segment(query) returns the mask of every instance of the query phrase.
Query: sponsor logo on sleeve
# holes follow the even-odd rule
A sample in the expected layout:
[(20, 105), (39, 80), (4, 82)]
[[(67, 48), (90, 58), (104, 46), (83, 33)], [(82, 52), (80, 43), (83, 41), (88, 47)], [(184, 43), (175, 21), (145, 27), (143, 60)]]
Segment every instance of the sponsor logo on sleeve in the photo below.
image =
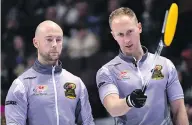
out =
[(107, 82), (101, 82), (98, 84), (98, 88), (99, 88), (105, 84)]
[(13, 101), (9, 100), (11, 101), (7, 101), (6, 100), (5, 105), (17, 105), (17, 102), (15, 101)]

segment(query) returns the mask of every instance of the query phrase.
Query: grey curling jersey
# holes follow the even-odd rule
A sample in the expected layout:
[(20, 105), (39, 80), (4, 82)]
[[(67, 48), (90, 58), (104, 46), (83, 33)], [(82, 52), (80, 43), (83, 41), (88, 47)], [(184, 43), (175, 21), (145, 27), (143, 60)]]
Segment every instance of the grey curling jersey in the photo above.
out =
[(7, 95), (6, 100), (5, 111), (6, 121), (7, 125), (65, 125), (75, 125), (76, 123), (80, 123), (77, 125), (94, 125), (90, 103), (89, 103), (87, 90), (84, 84), (79, 77), (75, 76), (64, 69), (60, 66), (56, 66), (54, 67), (41, 65), (37, 60), (31, 69), (29, 69), (16, 79), (15, 79), (10, 88)]
[[(164, 57), (159, 57), (157, 61), (155, 70), (149, 83), (149, 85), (146, 91), (147, 98), (145, 106), (141, 108), (132, 108), (123, 116), (118, 117), (117, 120), (118, 125), (171, 125), (172, 123), (170, 117), (170, 111), (168, 105), (171, 102), (178, 99), (184, 98), (183, 91), (179, 82), (176, 69), (172, 62), (168, 59)], [(105, 97), (110, 94), (113, 93), (119, 94), (120, 98), (124, 98), (132, 92), (133, 90), (142, 88), (143, 81), (145, 81), (146, 77), (152, 69), (152, 65), (154, 57), (154, 54), (149, 53), (146, 48), (143, 48), (146, 52), (140, 61), (137, 62), (137, 66), (133, 64), (133, 58), (125, 55), (120, 52), (118, 56), (117, 56), (112, 60), (100, 68), (97, 73), (96, 79), (100, 97), (102, 104)]]

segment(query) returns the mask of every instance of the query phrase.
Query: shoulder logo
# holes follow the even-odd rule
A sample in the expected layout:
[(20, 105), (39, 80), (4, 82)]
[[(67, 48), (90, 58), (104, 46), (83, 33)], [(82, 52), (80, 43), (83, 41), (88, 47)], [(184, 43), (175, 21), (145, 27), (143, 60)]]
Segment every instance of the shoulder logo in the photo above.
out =
[(76, 89), (76, 85), (73, 83), (68, 82), (63, 85), (65, 86), (63, 86), (66, 91), (65, 90), (65, 95), (67, 98), (74, 99), (76, 98), (75, 89)]
[(163, 76), (161, 69), (162, 70), (163, 67), (160, 65), (156, 65), (154, 69), (153, 76), (152, 74), (152, 79), (159, 80), (164, 78), (164, 74)]

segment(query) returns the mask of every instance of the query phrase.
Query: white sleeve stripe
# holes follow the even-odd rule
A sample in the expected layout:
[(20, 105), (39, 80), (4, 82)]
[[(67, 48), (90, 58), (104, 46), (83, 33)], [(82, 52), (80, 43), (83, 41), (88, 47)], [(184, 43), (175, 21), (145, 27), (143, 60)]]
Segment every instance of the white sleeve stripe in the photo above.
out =
[(110, 91), (106, 93), (103, 97), (102, 99), (101, 97), (101, 101), (103, 104), (105, 97), (106, 97), (111, 94), (115, 94), (119, 95), (118, 91), (113, 91), (115, 90), (111, 91)]
[(17, 92), (18, 91), (20, 91), (24, 96), (23, 95), (23, 100), (27, 102), (27, 98), (25, 92), (25, 88), (22, 82), (20, 81), (22, 80), (16, 79), (15, 79), (14, 83), (17, 85), (13, 92), (13, 94)]
[(185, 95), (181, 94), (170, 98), (170, 101), (174, 101), (178, 99), (183, 99), (185, 97), (183, 96)]

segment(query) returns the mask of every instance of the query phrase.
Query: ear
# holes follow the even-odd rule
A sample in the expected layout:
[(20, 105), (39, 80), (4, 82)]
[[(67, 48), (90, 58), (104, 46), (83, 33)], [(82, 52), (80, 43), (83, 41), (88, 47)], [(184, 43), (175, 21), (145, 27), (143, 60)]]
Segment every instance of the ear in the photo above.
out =
[(37, 47), (38, 49), (38, 42), (36, 38), (33, 38), (33, 43), (36, 49)]
[(140, 22), (138, 24), (139, 32), (142, 33), (142, 26)]

